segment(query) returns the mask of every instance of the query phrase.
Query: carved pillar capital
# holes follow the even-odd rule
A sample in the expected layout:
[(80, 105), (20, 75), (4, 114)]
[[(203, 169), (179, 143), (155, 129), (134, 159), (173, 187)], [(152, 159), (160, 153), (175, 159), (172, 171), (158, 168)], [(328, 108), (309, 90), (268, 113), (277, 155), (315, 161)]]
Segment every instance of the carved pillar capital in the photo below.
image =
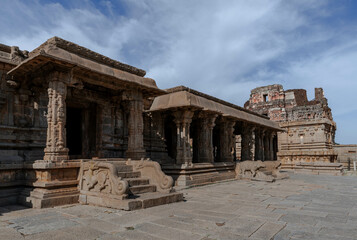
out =
[(71, 83), (73, 76), (72, 78), (72, 74), (70, 71), (62, 70), (51, 70), (53, 71), (49, 71), (46, 76), (46, 80), (49, 82), (57, 82), (55, 81), (66, 83), (64, 84), (68, 85)]
[(174, 120), (176, 124), (190, 123), (192, 122), (192, 118), (194, 114), (194, 112), (189, 110), (183, 110), (179, 111), (175, 111), (173, 114), (175, 119)]

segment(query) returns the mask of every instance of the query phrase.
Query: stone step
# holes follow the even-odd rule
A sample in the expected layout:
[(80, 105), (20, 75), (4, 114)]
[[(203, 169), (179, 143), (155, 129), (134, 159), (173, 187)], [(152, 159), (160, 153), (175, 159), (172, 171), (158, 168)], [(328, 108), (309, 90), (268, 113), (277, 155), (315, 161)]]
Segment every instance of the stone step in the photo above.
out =
[(138, 198), (132, 199), (123, 200), (122, 209), (127, 210), (135, 210), (139, 209), (152, 207), (176, 202), (183, 201), (183, 193), (162, 193), (156, 192), (154, 193), (147, 193), (141, 194)]
[(147, 184), (145, 185), (141, 185), (129, 187), (129, 191), (133, 194), (135, 195), (145, 193), (152, 192), (156, 192), (156, 187), (155, 185)]
[(127, 181), (130, 187), (134, 186), (143, 185), (148, 185), (150, 183), (149, 180), (150, 179), (140, 178), (126, 178), (125, 180)]
[(119, 164), (118, 165), (116, 164), (115, 166), (118, 172), (132, 172), (133, 170), (133, 166), (129, 165), (125, 165)]
[(119, 172), (117, 173), (119, 177), (124, 178), (137, 178), (141, 177), (141, 172), (137, 171), (137, 172), (130, 171), (132, 172), (121, 172), (117, 171)]

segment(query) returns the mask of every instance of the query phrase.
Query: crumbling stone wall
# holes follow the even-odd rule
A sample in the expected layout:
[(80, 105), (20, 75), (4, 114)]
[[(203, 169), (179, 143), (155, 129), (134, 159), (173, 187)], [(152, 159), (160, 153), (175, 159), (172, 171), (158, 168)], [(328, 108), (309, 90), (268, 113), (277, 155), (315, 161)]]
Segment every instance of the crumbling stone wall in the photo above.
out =
[(296, 163), (303, 162), (313, 162), (318, 161), (327, 162), (332, 162), (336, 161), (336, 153), (332, 150), (335, 143), (335, 137), (336, 125), (333, 120), (331, 110), (325, 97), (322, 88), (315, 88), (315, 99), (308, 101), (306, 90), (302, 89), (295, 89), (284, 91), (282, 85), (273, 85), (256, 88), (251, 91), (251, 95), (249, 101), (245, 104), (245, 108), (267, 116), (272, 120), (279, 122), (281, 127), (286, 131), (278, 133), (279, 157), (283, 164), (292, 166)]
[(302, 89), (293, 89), (284, 91), (282, 85), (276, 84), (263, 87), (256, 88), (251, 91), (251, 95), (249, 101), (246, 101), (245, 108), (267, 116), (272, 120), (280, 122), (320, 119), (328, 119), (333, 121), (331, 110), (328, 106), (327, 100), (324, 96), (322, 88), (315, 88), (315, 99), (308, 101), (306, 90)]

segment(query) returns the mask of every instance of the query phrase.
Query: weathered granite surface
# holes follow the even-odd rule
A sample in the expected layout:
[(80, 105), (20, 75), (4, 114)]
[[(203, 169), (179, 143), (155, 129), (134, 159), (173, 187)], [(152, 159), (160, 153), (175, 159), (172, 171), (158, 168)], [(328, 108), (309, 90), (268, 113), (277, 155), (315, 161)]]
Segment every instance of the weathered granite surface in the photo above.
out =
[[(337, 153), (334, 149), (335, 139), (336, 124), (333, 120), (332, 113), (322, 88), (315, 88), (315, 98), (309, 101), (307, 97), (306, 90), (300, 89), (284, 90), (282, 85), (275, 84), (256, 88), (251, 91), (250, 99), (245, 103), (245, 108), (260, 114), (267, 116), (272, 120), (278, 122), (280, 126), (286, 131), (278, 132), (278, 144), (279, 148), (278, 159), (282, 161), (282, 166), (286, 169), (294, 169), (295, 164), (304, 163), (310, 163), (319, 162), (320, 166), (323, 162), (328, 169), (330, 163), (336, 162), (337, 158)], [(333, 166), (330, 170), (334, 170)]]
[(95, 239), (198, 239), (202, 240), (219, 239), (279, 239), (342, 239), (353, 240), (357, 234), (357, 226), (356, 177), (317, 176), (309, 175), (290, 175), (291, 178), (272, 183), (245, 181), (234, 181), (183, 190), (187, 201), (142, 210), (129, 212), (99, 207), (79, 205), (69, 205), (48, 209), (35, 210), (17, 206), (0, 207), (0, 239)]
[[(277, 124), (265, 117), (238, 106), (185, 87), (179, 87), (166, 90), (159, 89), (153, 79), (145, 78), (145, 71), (114, 60), (76, 44), (54, 36), (32, 51), (22, 51), (17, 47), (0, 45), (0, 180), (0, 205), (17, 202), (36, 208), (50, 207), (64, 204), (81, 202), (121, 208), (121, 200), (131, 195), (126, 191), (137, 193), (150, 193), (125, 209), (133, 209), (181, 200), (181, 194), (171, 194), (172, 184), (184, 187), (235, 178), (234, 168), (237, 157), (235, 135), (241, 135), (242, 143), (240, 158), (244, 160), (276, 160), (277, 145), (276, 132), (282, 129)], [(132, 169), (122, 172), (124, 168), (101, 163), (95, 166), (81, 166), (80, 160), (86, 162), (91, 161), (109, 161), (117, 159), (132, 159)], [(151, 161), (137, 161), (150, 157)], [(156, 191), (160, 194), (156, 198), (152, 196)], [(160, 164), (165, 166), (161, 172)], [(173, 178), (165, 175), (170, 173)]]

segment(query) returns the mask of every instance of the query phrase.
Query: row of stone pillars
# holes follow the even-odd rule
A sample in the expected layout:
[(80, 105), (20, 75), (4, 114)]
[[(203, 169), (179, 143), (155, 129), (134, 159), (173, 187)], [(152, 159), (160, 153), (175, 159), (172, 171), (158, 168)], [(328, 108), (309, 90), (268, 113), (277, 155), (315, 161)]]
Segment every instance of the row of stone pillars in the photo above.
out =
[[(195, 137), (194, 145), (197, 162), (204, 163), (210, 163), (214, 162), (213, 129), (215, 126), (215, 122), (218, 115), (214, 113), (206, 111), (201, 111), (197, 116), (198, 119), (196, 127), (197, 133)], [(193, 156), (193, 151), (191, 150), (190, 135), (190, 129), (194, 112), (191, 110), (178, 110), (173, 113), (177, 130), (176, 153), (176, 164), (192, 164)], [(219, 124), (220, 124), (219, 143), (220, 150), (218, 159), (222, 162), (226, 162), (233, 161), (233, 157), (232, 150), (234, 147), (233, 135), (235, 122), (232, 118), (226, 117), (221, 117)]]
[[(177, 130), (176, 134), (177, 138), (176, 143), (176, 164), (192, 164), (193, 158), (193, 153), (196, 153), (195, 159), (201, 163), (210, 163), (214, 162), (213, 130), (218, 115), (214, 113), (206, 111), (201, 111), (197, 116), (197, 124), (195, 125), (197, 132), (196, 138), (193, 143), (194, 151), (191, 150), (190, 133), (190, 129), (194, 112), (191, 110), (178, 110), (173, 113)], [(241, 148), (242, 160), (275, 160), (274, 157), (274, 138), (277, 134), (273, 131), (243, 123), (242, 130), (242, 143)], [(223, 116), (218, 120), (219, 128), (219, 142), (218, 161), (223, 162), (229, 162), (233, 161), (233, 150), (235, 146), (234, 129), (236, 122), (236, 120), (232, 118)]]
[[(70, 151), (66, 147), (66, 131), (65, 127), (66, 119), (66, 103), (67, 89), (70, 77), (71, 77), (69, 73), (59, 71), (55, 71), (48, 74), (48, 80), (49, 84), (48, 93), (48, 106), (47, 121), (48, 125), (47, 132), (47, 136), (44, 160), (53, 162), (67, 160), (69, 159), (68, 152)], [(128, 110), (128, 148), (126, 152), (126, 157), (134, 159), (140, 159), (145, 157), (145, 152), (143, 138), (143, 128), (144, 128), (142, 112), (143, 112), (143, 99), (142, 92), (136, 89), (125, 92)]]
[(276, 132), (262, 128), (252, 126), (246, 123), (243, 123), (241, 137), (242, 137), (241, 144), (241, 160), (260, 160), (264, 161), (269, 160), (274, 160), (275, 154), (273, 153), (277, 150), (274, 149), (274, 139), (276, 135)]

